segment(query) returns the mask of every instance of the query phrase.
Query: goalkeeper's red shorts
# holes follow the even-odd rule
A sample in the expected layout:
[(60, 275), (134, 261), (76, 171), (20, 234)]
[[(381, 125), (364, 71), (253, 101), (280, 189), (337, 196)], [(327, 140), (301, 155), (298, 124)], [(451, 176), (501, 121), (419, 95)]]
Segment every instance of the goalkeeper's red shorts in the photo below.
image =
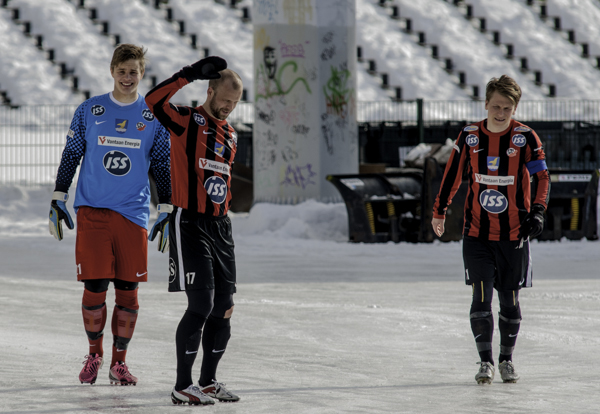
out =
[(77, 218), (76, 253), (77, 278), (79, 281), (97, 279), (117, 279), (132, 282), (147, 282), (147, 230), (132, 222), (118, 213), (108, 209), (83, 206), (78, 209)]

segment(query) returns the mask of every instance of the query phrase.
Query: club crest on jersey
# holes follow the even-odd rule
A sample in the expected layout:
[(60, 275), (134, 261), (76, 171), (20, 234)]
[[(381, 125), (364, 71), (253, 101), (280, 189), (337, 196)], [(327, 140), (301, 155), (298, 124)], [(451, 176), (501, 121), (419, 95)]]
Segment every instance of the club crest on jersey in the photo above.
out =
[(504, 212), (508, 206), (508, 202), (506, 198), (503, 194), (496, 190), (492, 189), (487, 189), (480, 194), (479, 201), (482, 207), (487, 211), (494, 214), (498, 214)]
[(478, 127), (474, 125), (471, 125), (466, 127), (462, 130), (468, 132), (479, 130), (478, 129)]
[(105, 109), (104, 106), (100, 105), (93, 105), (90, 110), (93, 115), (96, 116), (100, 116), (104, 114), (105, 113)]
[(139, 131), (144, 131), (146, 127), (146, 125), (144, 123), (140, 122), (139, 121), (136, 125), (136, 129)]
[(131, 161), (128, 156), (124, 153), (120, 151), (111, 151), (106, 153), (103, 159), (103, 164), (106, 171), (115, 176), (123, 176), (129, 173), (131, 169)]
[(497, 171), (499, 167), (499, 163), (500, 159), (499, 157), (488, 156), (487, 159), (487, 165), (489, 170), (492, 171)]
[(514, 148), (508, 148), (506, 152), (509, 157), (513, 157), (517, 155), (518, 151)]
[(142, 116), (147, 122), (151, 122), (154, 120), (154, 116), (152, 112), (147, 108), (146, 108), (142, 110)]
[(512, 138), (512, 143), (518, 147), (523, 147), (526, 143), (526, 139), (524, 135), (520, 134), (514, 134)]
[(478, 135), (470, 134), (465, 138), (465, 142), (471, 147), (477, 146), (479, 143)]
[(531, 131), (531, 129), (527, 127), (521, 126), (519, 126), (514, 128), (514, 131), (521, 132), (526, 132)]
[(194, 119), (197, 124), (201, 126), (205, 126), (206, 124), (206, 120), (201, 114), (195, 113), (194, 112), (193, 117)]
[(225, 147), (224, 145), (216, 142), (215, 145), (214, 150), (215, 154), (220, 155), (218, 156), (223, 157), (224, 153)]
[(225, 201), (227, 194), (227, 187), (226, 183), (222, 177), (218, 176), (212, 176), (207, 179), (204, 184), (207, 194), (213, 202), (217, 204), (221, 204)]
[(115, 130), (120, 133), (125, 133), (127, 129), (128, 121), (129, 120), (123, 119), (116, 119), (115, 122)]

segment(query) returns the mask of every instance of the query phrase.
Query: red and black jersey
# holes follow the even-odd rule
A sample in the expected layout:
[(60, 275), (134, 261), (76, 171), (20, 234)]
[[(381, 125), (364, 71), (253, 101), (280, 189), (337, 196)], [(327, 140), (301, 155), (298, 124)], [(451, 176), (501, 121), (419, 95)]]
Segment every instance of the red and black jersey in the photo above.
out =
[(213, 216), (223, 216), (227, 214), (231, 203), (231, 171), (237, 147), (237, 135), (227, 121), (216, 119), (209, 115), (202, 106), (194, 108), (170, 104), (169, 99), (189, 82), (176, 74), (151, 90), (146, 96), (146, 103), (155, 116), (171, 134), (171, 160), (172, 204), (185, 209)]
[[(489, 132), (486, 128), (487, 120), (464, 127), (456, 141), (445, 171), (438, 196), (434, 205), (434, 218), (444, 218), (446, 210), (459, 187), (466, 172), (469, 188), (465, 204), (463, 234), (492, 241), (507, 240), (517, 240), (521, 223), (533, 202), (547, 207), (550, 180), (545, 161), (545, 156), (540, 139), (532, 129), (512, 119), (508, 129), (499, 133)], [(532, 201), (530, 180), (532, 176), (537, 180), (536, 192)]]

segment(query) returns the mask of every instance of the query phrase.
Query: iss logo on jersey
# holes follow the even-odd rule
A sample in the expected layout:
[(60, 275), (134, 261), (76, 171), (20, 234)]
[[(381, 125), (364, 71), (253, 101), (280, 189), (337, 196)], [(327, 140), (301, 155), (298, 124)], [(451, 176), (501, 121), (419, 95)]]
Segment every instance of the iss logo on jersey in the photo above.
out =
[(100, 116), (104, 114), (105, 112), (105, 108), (101, 105), (93, 105), (90, 110), (91, 110), (91, 113), (95, 116)]
[(492, 171), (497, 171), (499, 167), (499, 157), (495, 157), (489, 156), (487, 158), (487, 165), (489, 170)]
[(142, 116), (147, 122), (151, 122), (154, 120), (154, 116), (152, 112), (147, 108), (142, 110)]
[(508, 202), (506, 198), (503, 194), (496, 190), (492, 189), (487, 189), (480, 194), (479, 201), (482, 207), (487, 211), (494, 214), (499, 214), (506, 210), (508, 206)]
[(193, 117), (194, 119), (197, 124), (201, 126), (205, 126), (206, 125), (206, 121), (204, 117), (201, 114), (195, 113), (194, 112)]
[(526, 143), (526, 139), (524, 135), (520, 134), (515, 134), (512, 138), (512, 143), (518, 147), (523, 147)]
[(224, 152), (225, 148), (223, 144), (217, 143), (215, 143), (214, 152), (221, 157), (223, 157)]
[(124, 119), (116, 119), (115, 122), (115, 130), (120, 133), (125, 133), (127, 130), (128, 120)]
[(131, 161), (127, 155), (120, 151), (111, 151), (106, 153), (103, 159), (104, 168), (112, 175), (117, 176), (123, 176), (129, 173), (131, 169)]
[(479, 143), (478, 136), (473, 134), (469, 134), (465, 139), (465, 142), (471, 147), (477, 146)]
[(227, 194), (227, 186), (225, 181), (219, 176), (212, 176), (205, 181), (204, 186), (206, 190), (208, 195), (213, 202), (217, 204), (221, 204), (225, 201)]

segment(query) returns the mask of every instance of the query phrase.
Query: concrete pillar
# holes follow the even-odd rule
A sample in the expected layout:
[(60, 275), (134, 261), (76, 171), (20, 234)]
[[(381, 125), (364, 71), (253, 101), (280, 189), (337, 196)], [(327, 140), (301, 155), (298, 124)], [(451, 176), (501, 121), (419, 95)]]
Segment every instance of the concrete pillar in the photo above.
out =
[(327, 202), (341, 200), (338, 191), (325, 179), (328, 174), (358, 174), (358, 135), (356, 119), (356, 73), (355, 0), (254, 0), (252, 12), (254, 31), (255, 117), (253, 134), (254, 202), (297, 203), (311, 199)]

